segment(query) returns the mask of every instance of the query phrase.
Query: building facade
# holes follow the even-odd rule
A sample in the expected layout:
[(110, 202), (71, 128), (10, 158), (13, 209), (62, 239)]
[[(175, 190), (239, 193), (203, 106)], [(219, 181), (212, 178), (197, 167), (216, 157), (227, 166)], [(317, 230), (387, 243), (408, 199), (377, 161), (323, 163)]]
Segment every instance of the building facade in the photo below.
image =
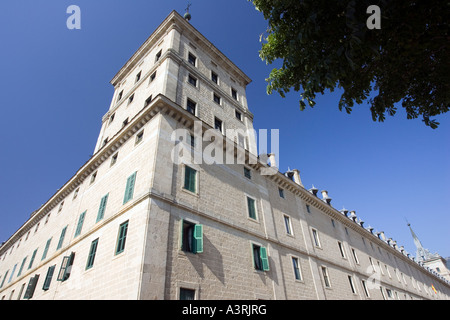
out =
[[(110, 108), (102, 120), (102, 125), (93, 156), (0, 247), (0, 299), (293, 299), (346, 299), (353, 300), (376, 299), (450, 299), (450, 285), (447, 280), (420, 265), (392, 240), (370, 228), (365, 228), (354, 212), (339, 211), (332, 207), (327, 191), (322, 191), (322, 198), (315, 188), (307, 190), (302, 184), (299, 171), (278, 172), (274, 155), (269, 155), (270, 165), (257, 155), (256, 139), (253, 133), (253, 115), (248, 108), (245, 89), (251, 80), (183, 17), (173, 11), (136, 52), (111, 81), (115, 89)], [(229, 161), (216, 161), (220, 155)]]

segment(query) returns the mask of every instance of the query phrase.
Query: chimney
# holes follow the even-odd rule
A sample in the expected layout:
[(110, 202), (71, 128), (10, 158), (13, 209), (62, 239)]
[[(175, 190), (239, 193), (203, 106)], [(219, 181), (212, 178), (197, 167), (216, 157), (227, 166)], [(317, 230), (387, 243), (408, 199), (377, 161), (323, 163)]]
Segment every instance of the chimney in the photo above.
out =
[(349, 218), (353, 220), (355, 222), (356, 222), (357, 216), (356, 217), (356, 213), (353, 209), (353, 211), (350, 211), (350, 215)]
[(318, 189), (314, 187), (314, 184), (310, 190), (309, 188), (309, 192), (310, 192), (315, 196), (317, 196)]
[(331, 199), (328, 195), (328, 191), (324, 190), (322, 191), (321, 191), (323, 199), (322, 200), (328, 204), (330, 205), (332, 198)]
[(348, 210), (344, 208), (340, 210), (341, 213), (347, 217), (348, 217)]
[(274, 153), (269, 153), (271, 154), (268, 154), (270, 164), (270, 168), (271, 167), (277, 168), (276, 158)]
[(369, 225), (370, 226), (365, 229), (367, 230), (371, 233), (373, 234), (373, 232), (374, 228), (373, 228)]
[(300, 175), (300, 171), (298, 169), (294, 169), (292, 170), (293, 172), (293, 178), (294, 182), (301, 186), (303, 186), (301, 180)]
[(358, 222), (361, 227), (363, 227), (364, 221), (361, 219), (359, 219), (359, 222)]
[(377, 235), (380, 240), (386, 241), (386, 239), (385, 235), (383, 231), (379, 231), (381, 232), (377, 232)]

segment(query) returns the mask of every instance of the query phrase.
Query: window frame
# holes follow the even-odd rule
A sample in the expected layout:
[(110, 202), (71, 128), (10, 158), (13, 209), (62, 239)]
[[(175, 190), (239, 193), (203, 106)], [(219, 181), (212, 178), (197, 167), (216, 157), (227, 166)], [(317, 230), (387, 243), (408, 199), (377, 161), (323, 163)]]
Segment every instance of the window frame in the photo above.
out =
[(126, 220), (126, 221), (120, 224), (119, 227), (116, 243), (115, 248), (115, 256), (119, 255), (125, 251), (126, 242), (128, 233), (129, 221), (130, 220)]
[[(246, 194), (245, 196), (247, 212), (247, 218), (252, 220), (253, 221), (258, 221), (258, 212), (257, 208), (256, 199)], [(249, 200), (252, 201), (254, 208), (254, 217), (252, 217), (250, 208), (250, 204)]]
[[(183, 177), (184, 177), (182, 185), (182, 190), (186, 191), (195, 195), (198, 195), (199, 191), (199, 182), (198, 184), (199, 179), (198, 170), (192, 167), (185, 164), (183, 166)], [(194, 177), (194, 181), (192, 184), (191, 178)], [(193, 185), (194, 190), (190, 189)], [(187, 176), (189, 171), (189, 177)]]

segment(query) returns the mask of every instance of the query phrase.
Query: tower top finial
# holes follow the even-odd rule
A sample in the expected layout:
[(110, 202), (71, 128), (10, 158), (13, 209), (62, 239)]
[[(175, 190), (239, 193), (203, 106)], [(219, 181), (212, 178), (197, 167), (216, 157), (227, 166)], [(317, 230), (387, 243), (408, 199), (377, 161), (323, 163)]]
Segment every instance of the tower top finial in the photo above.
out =
[(188, 3), (186, 10), (185, 8), (186, 12), (184, 15), (184, 18), (188, 21), (192, 20), (191, 19), (191, 14), (189, 12), (189, 8), (190, 8), (192, 4), (190, 3)]

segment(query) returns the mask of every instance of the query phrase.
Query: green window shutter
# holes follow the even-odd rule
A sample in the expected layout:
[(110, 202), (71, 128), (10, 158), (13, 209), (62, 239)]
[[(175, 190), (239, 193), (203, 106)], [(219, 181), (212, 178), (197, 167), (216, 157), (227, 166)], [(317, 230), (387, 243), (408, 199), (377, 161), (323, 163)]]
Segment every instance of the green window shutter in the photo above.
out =
[(103, 219), (109, 194), (109, 193), (105, 195), (101, 200), (99, 208), (96, 222), (97, 222)]
[(2, 288), (4, 284), (6, 279), (9, 272), (9, 269), (5, 274), (3, 278), (2, 283), (1, 282), (0, 288)]
[(99, 239), (95, 239), (97, 240), (92, 241), (90, 251), (88, 257), (87, 263), (86, 266), (86, 270), (92, 268), (92, 267), (94, 263), (95, 257)]
[(70, 256), (64, 256), (63, 259), (60, 269), (59, 273), (58, 274), (57, 281), (63, 281), (67, 280), (70, 276), (72, 266), (74, 261), (75, 254), (73, 251)]
[(53, 276), (56, 265), (52, 265), (54, 266), (49, 267), (42, 289), (44, 290), (48, 290), (50, 286), (51, 281)]
[(83, 211), (85, 212), (81, 213), (79, 218), (76, 230), (75, 235), (74, 237), (78, 236), (81, 232), (83, 225), (85, 216), (87, 211)]
[(185, 166), (185, 178), (184, 187), (185, 189), (195, 193), (196, 191), (196, 177), (197, 171), (194, 169), (187, 166)]
[(43, 255), (41, 259), (42, 260), (44, 260), (45, 259), (50, 245), (52, 238), (49, 238), (47, 242), (44, 250)]
[(203, 253), (203, 225), (199, 224), (198, 224), (194, 226), (194, 235), (193, 233), (194, 241), (194, 253)]
[(255, 200), (249, 197), (247, 197), (248, 211), (249, 217), (253, 219), (256, 219), (256, 213), (255, 204)]
[(24, 299), (28, 299), (32, 298), (33, 295), (39, 278), (39, 275), (36, 274), (35, 276), (31, 278), (28, 284), (24, 297)]
[(38, 249), (35, 249), (33, 253), (29, 264), (28, 269), (31, 269)]
[(181, 234), (180, 239), (181, 239), (180, 243), (181, 241), (180, 246), (181, 250), (184, 250), (183, 244), (184, 240), (184, 219), (181, 219)]
[(56, 250), (60, 249), (62, 247), (65, 235), (67, 228), (67, 227), (68, 226), (64, 227), (61, 233), (57, 248)]
[(27, 259), (27, 258), (26, 256), (23, 260), (17, 276), (18, 278), (21, 274), (23, 269)]
[(267, 253), (267, 249), (264, 247), (260, 247), (260, 255), (262, 263), (262, 269), (265, 271), (269, 271), (269, 265)]
[(129, 177), (128, 177), (126, 186), (125, 191), (123, 204), (127, 203), (127, 202), (133, 198), (134, 187), (135, 183), (136, 175), (137, 172), (135, 172)]
[(126, 221), (126, 222), (120, 225), (116, 249), (116, 255), (124, 251), (125, 247), (127, 233), (128, 225), (128, 221)]

